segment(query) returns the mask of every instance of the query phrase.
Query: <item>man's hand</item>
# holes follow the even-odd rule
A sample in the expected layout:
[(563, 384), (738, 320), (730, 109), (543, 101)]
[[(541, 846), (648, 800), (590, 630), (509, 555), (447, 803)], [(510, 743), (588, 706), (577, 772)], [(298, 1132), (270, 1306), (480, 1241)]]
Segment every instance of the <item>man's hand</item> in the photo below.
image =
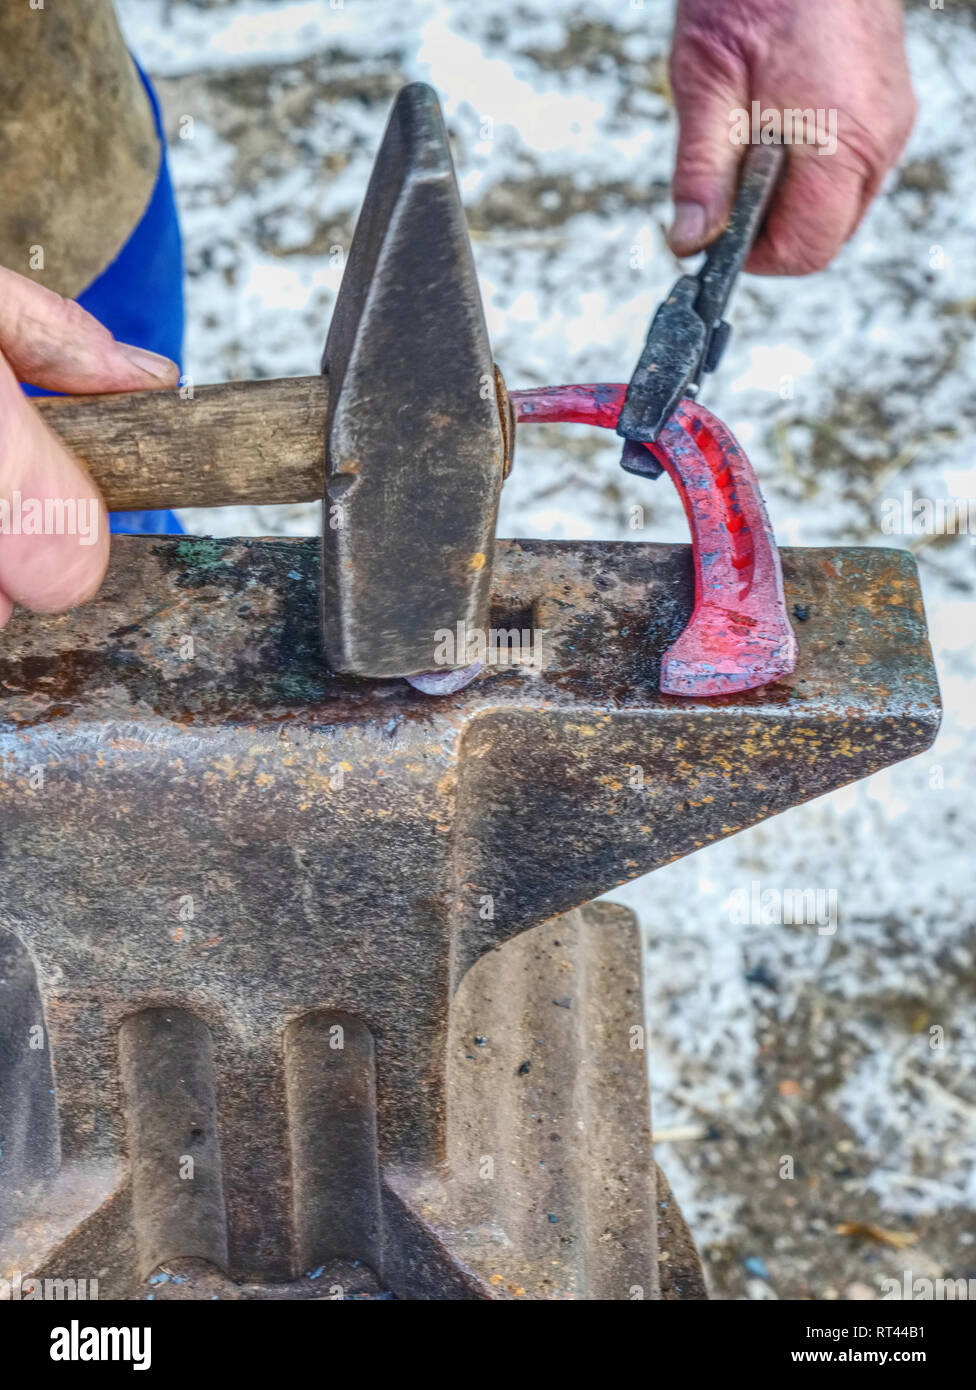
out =
[(761, 274), (803, 275), (824, 268), (853, 233), (887, 172), (901, 153), (917, 112), (905, 56), (900, 0), (679, 0), (669, 71), (679, 119), (680, 133), (673, 189), (676, 216), (668, 239), (676, 255), (689, 256), (711, 242), (725, 226), (735, 193), (743, 147), (732, 142), (731, 113), (758, 101), (763, 110), (811, 109), (837, 113), (837, 152), (821, 154), (815, 144), (791, 144), (787, 171), (771, 206), (764, 233), (753, 248), (745, 269)]
[(108, 518), (94, 482), (44, 423), (19, 387), (18, 380), (63, 393), (99, 393), (161, 389), (177, 385), (179, 369), (169, 360), (137, 348), (117, 343), (107, 330), (78, 305), (10, 271), (0, 268), (0, 492), (8, 519), (14, 515), (14, 493), (20, 493), (21, 502), (70, 502), (97, 508), (97, 540), (85, 545), (77, 534), (12, 534), (12, 525), (0, 529), (0, 627), (8, 621), (15, 602), (41, 612), (60, 611), (85, 601), (96, 591), (104, 575), (109, 553)]

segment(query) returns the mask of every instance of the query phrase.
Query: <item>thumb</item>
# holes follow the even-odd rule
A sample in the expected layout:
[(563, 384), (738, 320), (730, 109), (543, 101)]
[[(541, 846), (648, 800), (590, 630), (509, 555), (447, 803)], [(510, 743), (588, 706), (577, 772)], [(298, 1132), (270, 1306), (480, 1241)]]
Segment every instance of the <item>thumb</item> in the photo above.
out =
[(40, 612), (60, 611), (89, 599), (102, 580), (109, 556), (108, 518), (96, 485), (50, 430), (22, 392), (13, 372), (0, 352), (0, 627), (8, 620), (13, 601)]
[(742, 147), (732, 142), (732, 112), (748, 108), (748, 82), (745, 68), (736, 57), (695, 35), (676, 33), (670, 66), (670, 77), (680, 129), (673, 182), (674, 220), (667, 239), (675, 255), (688, 257), (709, 244), (726, 226), (736, 192)]
[(180, 373), (176, 364), (144, 349), (116, 342), (111, 332), (76, 302), (64, 299), (45, 287), (0, 266), (0, 348), (19, 380), (54, 392), (99, 393), (162, 389), (176, 386)]

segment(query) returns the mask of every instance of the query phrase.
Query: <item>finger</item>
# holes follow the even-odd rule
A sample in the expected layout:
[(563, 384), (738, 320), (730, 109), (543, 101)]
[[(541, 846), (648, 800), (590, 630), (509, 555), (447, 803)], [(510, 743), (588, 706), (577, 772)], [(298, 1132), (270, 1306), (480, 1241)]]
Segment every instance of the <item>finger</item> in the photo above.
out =
[(0, 268), (0, 348), (20, 380), (48, 390), (83, 393), (148, 390), (174, 387), (179, 381), (179, 368), (167, 358), (130, 345), (117, 343), (112, 334), (81, 306), (9, 270)]
[(94, 483), (46, 425), (24, 395), (9, 365), (0, 355), (0, 590), (6, 599), (43, 612), (60, 611), (85, 601), (96, 591), (104, 575), (110, 550), (106, 509)]
[(748, 83), (745, 67), (722, 46), (701, 35), (677, 35), (669, 66), (679, 125), (679, 134), (672, 190), (676, 216), (667, 238), (672, 250), (679, 256), (692, 255), (707, 245), (726, 227), (735, 194), (743, 149), (732, 140), (732, 113), (747, 108)]
[(761, 234), (751, 251), (744, 268), (754, 274), (800, 276), (823, 269), (855, 231), (874, 194), (873, 180), (863, 168), (834, 156), (821, 156), (810, 146), (795, 146), (790, 149), (788, 170), (776, 193)]
[(13, 607), (13, 602), (5, 592), (0, 591), (0, 630), (6, 625), (12, 615)]

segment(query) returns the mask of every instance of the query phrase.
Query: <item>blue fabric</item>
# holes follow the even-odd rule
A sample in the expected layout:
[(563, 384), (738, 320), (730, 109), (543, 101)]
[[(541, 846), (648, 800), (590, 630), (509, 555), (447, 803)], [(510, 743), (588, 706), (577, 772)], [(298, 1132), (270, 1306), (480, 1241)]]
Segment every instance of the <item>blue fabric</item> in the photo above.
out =
[[(166, 153), (166, 146), (158, 100), (146, 74), (138, 69), (151, 104), (161, 148), (161, 159), (156, 183), (144, 215), (115, 259), (78, 298), (78, 302), (108, 328), (118, 340), (170, 357), (182, 367), (184, 323), (182, 242)], [(112, 513), (110, 520), (112, 534), (182, 534), (183, 527), (171, 511)], [(50, 394), (30, 387), (23, 388), (30, 395)]]

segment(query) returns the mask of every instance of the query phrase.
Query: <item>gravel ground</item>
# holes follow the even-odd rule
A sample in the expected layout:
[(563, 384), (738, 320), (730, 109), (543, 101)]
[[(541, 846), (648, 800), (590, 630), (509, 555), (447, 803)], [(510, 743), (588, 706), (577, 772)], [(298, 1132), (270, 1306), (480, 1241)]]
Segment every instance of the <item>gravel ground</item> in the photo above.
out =
[[(943, 734), (932, 753), (775, 819), (636, 882), (612, 896), (633, 906), (644, 926), (657, 1153), (697, 1238), (715, 1298), (872, 1299), (889, 1276), (976, 1278), (974, 844), (973, 538), (888, 535), (882, 525), (889, 497), (976, 498), (976, 471), (969, 450), (976, 410), (976, 172), (968, 136), (976, 120), (975, 7), (947, 0), (944, 11), (909, 5), (910, 60), (923, 112), (908, 152), (854, 241), (828, 271), (804, 281), (744, 281), (736, 298), (733, 348), (705, 398), (750, 451), (781, 543), (907, 545), (917, 552), (947, 708)], [(404, 81), (423, 78), (439, 89), (448, 119), (496, 356), (510, 386), (627, 378), (653, 308), (678, 271), (662, 237), (674, 127), (665, 74), (671, 5), (663, 0), (483, 0), (475, 7), (453, 0), (117, 0), (130, 41), (161, 90), (188, 246), (188, 370), (196, 381), (315, 372), (360, 199), (391, 99)], [(504, 491), (501, 535), (684, 540), (687, 533), (674, 491), (622, 475), (614, 442), (598, 432), (551, 426), (521, 431), (518, 464)], [(736, 924), (733, 896), (758, 880), (762, 887), (812, 889), (836, 894), (838, 930)], [(183, 513), (188, 530), (221, 534), (313, 533), (317, 509), (296, 506)], [(645, 507), (645, 529), (636, 537), (628, 522), (634, 502)]]

